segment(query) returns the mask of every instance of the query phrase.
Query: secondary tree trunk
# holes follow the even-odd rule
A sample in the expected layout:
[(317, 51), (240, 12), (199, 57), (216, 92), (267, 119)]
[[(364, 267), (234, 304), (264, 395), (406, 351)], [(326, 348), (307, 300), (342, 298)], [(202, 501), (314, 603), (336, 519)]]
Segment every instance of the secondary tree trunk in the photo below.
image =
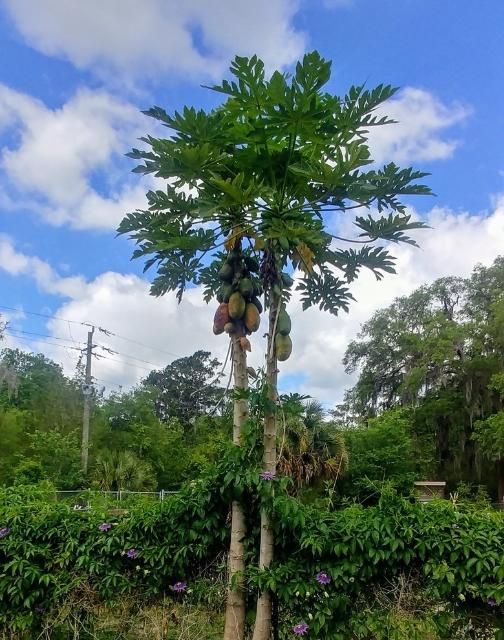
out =
[[(229, 583), (225, 619), (224, 640), (243, 640), (245, 627), (245, 596), (243, 588), (243, 580), (245, 569), (244, 553), (245, 519), (242, 505), (237, 501), (233, 501), (232, 508), (231, 536), (229, 558)], [(232, 354), (235, 390), (248, 389), (247, 363), (246, 352), (241, 348), (238, 335), (232, 335)], [(240, 447), (243, 428), (249, 414), (248, 400), (234, 400), (233, 443)]]
[[(270, 307), (267, 352), (266, 381), (267, 379), (269, 406), (265, 410), (263, 465), (263, 470), (269, 472), (276, 473), (276, 407), (278, 399), (277, 384), (277, 360), (274, 347), (275, 334), (275, 324), (279, 301), (275, 301)], [(271, 594), (265, 590), (259, 596), (257, 603), (256, 618), (253, 636), (253, 640), (270, 640), (272, 629), (272, 605)], [(274, 539), (268, 512), (264, 508), (261, 512), (261, 530), (259, 568), (264, 569), (270, 566), (273, 560), (274, 552)]]

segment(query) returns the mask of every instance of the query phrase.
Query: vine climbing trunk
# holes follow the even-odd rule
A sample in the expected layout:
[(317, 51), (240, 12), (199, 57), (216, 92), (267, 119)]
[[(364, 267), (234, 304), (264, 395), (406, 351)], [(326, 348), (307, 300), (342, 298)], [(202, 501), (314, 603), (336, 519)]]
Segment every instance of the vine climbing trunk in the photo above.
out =
[[(224, 640), (243, 640), (245, 629), (245, 595), (243, 585), (245, 568), (244, 551), (244, 540), (246, 532), (244, 512), (241, 504), (235, 500), (231, 507), (231, 533), (228, 568), (229, 579), (225, 619)], [(232, 357), (234, 377), (234, 391), (244, 390), (248, 388), (247, 362), (246, 351), (240, 346), (240, 336), (232, 334)], [(247, 399), (234, 399), (233, 442), (236, 446), (241, 446), (243, 428), (249, 414), (249, 408)]]
[[(263, 444), (263, 471), (271, 473), (274, 477), (276, 471), (276, 411), (278, 398), (277, 387), (277, 376), (278, 372), (275, 348), (275, 332), (279, 303), (279, 299), (274, 299), (270, 307), (267, 348), (266, 375), (268, 394), (268, 402), (265, 410)], [(272, 599), (269, 591), (265, 590), (260, 593), (257, 603), (256, 618), (253, 635), (253, 640), (270, 640), (272, 631)], [(259, 566), (261, 570), (268, 568), (272, 563), (274, 555), (274, 538), (269, 515), (267, 509), (263, 508), (261, 512), (261, 526)]]

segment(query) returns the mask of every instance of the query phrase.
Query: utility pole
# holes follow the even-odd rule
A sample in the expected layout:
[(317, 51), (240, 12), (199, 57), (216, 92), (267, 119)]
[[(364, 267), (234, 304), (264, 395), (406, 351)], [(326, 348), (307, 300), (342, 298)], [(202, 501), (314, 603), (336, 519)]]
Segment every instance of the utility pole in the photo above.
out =
[(91, 407), (92, 395), (93, 389), (92, 384), (91, 367), (93, 346), (93, 336), (95, 328), (94, 325), (88, 332), (86, 354), (85, 383), (82, 388), (84, 399), (82, 436), (81, 457), (81, 464), (84, 474), (87, 474), (88, 466), (89, 440), (89, 431)]

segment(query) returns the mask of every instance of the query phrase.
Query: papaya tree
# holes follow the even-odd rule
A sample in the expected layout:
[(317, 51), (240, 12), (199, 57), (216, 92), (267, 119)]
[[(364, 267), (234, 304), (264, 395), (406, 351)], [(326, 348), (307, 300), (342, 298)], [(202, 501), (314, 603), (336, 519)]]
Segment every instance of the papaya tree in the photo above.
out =
[[(147, 149), (135, 149), (128, 155), (141, 162), (135, 171), (167, 180), (166, 189), (148, 192), (148, 209), (127, 214), (118, 231), (133, 238), (139, 245), (133, 256), (147, 258), (146, 267), (158, 267), (151, 291), (155, 296), (176, 289), (179, 300), (189, 283), (204, 285), (207, 300), (219, 296), (238, 319), (245, 317), (246, 302), (230, 303), (239, 288), (244, 269), (241, 265), (231, 274), (228, 267), (245, 260), (242, 253), (259, 268), (254, 274), (249, 305), (261, 291), (268, 320), (266, 355), (267, 406), (265, 412), (262, 478), (274, 479), (277, 464), (276, 431), (278, 361), (285, 361), (291, 354), (291, 322), (285, 307), (296, 289), (304, 309), (314, 306), (334, 314), (347, 310), (352, 299), (349, 285), (364, 267), (370, 269), (379, 280), (386, 273), (394, 273), (394, 259), (389, 250), (390, 243), (415, 243), (408, 233), (425, 226), (408, 215), (402, 197), (430, 193), (429, 188), (417, 182), (427, 174), (390, 163), (380, 168), (373, 165), (367, 137), (369, 128), (391, 124), (391, 120), (375, 110), (396, 93), (393, 87), (380, 85), (371, 90), (355, 85), (342, 98), (324, 89), (330, 80), (331, 64), (314, 51), (298, 62), (292, 75), (275, 72), (267, 79), (261, 59), (236, 57), (231, 66), (232, 79), (210, 88), (225, 97), (220, 107), (207, 111), (187, 107), (171, 116), (158, 106), (144, 112), (170, 129), (169, 138), (143, 137)], [(258, 598), (253, 640), (269, 640), (271, 633), (271, 595), (266, 588)], [(261, 514), (260, 568), (267, 570), (273, 560), (273, 536), (266, 503)], [(334, 233), (342, 214), (351, 215), (356, 237), (347, 238)], [(235, 354), (248, 347), (243, 329), (225, 323), (237, 343)], [(225, 639), (243, 638), (243, 625), (226, 621)], [(222, 287), (220, 279), (230, 280), (231, 288)], [(223, 328), (220, 317), (216, 316), (217, 332)], [(229, 596), (241, 596), (232, 585)], [(228, 615), (236, 615), (238, 608), (228, 608)], [(244, 364), (235, 362), (236, 372)]]

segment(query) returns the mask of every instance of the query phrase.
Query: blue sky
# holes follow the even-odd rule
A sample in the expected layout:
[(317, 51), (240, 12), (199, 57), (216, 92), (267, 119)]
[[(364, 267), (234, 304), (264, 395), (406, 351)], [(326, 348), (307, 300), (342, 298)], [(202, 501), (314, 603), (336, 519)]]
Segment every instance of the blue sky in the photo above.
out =
[[(436, 228), (419, 238), (423, 250), (400, 249), (398, 274), (379, 286), (366, 276), (354, 287), (358, 303), (348, 316), (337, 319), (302, 313), (294, 300), (294, 354), (285, 367), (284, 385), (316, 395), (329, 403), (338, 399), (348, 381), (340, 364), (344, 348), (366, 318), (379, 306), (433, 278), (450, 274), (467, 275), (476, 262), (492, 262), (504, 242), (504, 121), (503, 42), (504, 4), (493, 0), (468, 1), (450, 0), (315, 0), (299, 2), (284, 0), (187, 0), (183, 3), (166, 0), (86, 0), (0, 0), (0, 273), (0, 305), (21, 311), (2, 310), (12, 324), (6, 344), (42, 350), (72, 371), (86, 327), (33, 315), (37, 313), (96, 323), (135, 342), (100, 335), (101, 344), (119, 352), (96, 363), (97, 376), (106, 383), (133, 384), (152, 364), (165, 365), (173, 355), (186, 355), (202, 347), (223, 358), (227, 345), (210, 334), (212, 310), (204, 306), (196, 289), (179, 308), (171, 295), (162, 300), (149, 299), (140, 264), (130, 263), (131, 245), (124, 239), (115, 239), (115, 228), (123, 213), (143, 205), (143, 193), (151, 184), (130, 173), (131, 163), (123, 155), (153, 124), (138, 111), (156, 103), (170, 110), (186, 104), (209, 107), (218, 99), (199, 85), (220, 79), (233, 55), (258, 53), (270, 68), (288, 69), (303, 52), (316, 48), (333, 61), (332, 91), (342, 94), (351, 84), (387, 82), (402, 88), (386, 110), (401, 122), (373, 140), (374, 155), (381, 162), (392, 160), (431, 171), (429, 183), (438, 196), (414, 202), (415, 210)], [(251, 359), (260, 365), (262, 345), (258, 344)], [(53, 337), (37, 339), (24, 332), (37, 332)]]

